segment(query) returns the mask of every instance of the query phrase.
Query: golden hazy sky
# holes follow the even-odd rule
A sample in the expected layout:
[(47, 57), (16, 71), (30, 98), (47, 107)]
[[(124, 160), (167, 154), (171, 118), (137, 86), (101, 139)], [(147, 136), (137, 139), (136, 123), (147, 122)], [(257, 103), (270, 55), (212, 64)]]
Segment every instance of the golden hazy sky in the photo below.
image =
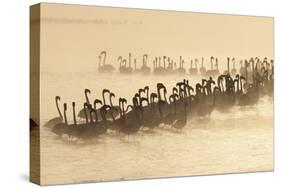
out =
[(41, 6), (41, 71), (48, 72), (52, 72), (67, 71), (72, 72), (95, 71), (98, 63), (98, 55), (103, 50), (107, 50), (107, 63), (111, 63), (118, 68), (117, 56), (121, 55), (127, 58), (129, 52), (141, 62), (142, 54), (147, 53), (149, 56), (149, 63), (152, 67), (152, 59), (156, 56), (165, 55), (173, 57), (176, 61), (181, 54), (187, 61), (191, 58), (204, 56), (209, 58), (210, 55), (218, 56), (224, 62), (226, 56), (241, 58), (255, 56), (263, 57), (266, 56), (273, 58), (273, 46), (274, 42), (273, 27), (274, 18), (266, 17), (241, 16), (168, 11), (163, 11), (136, 9), (102, 7), (43, 3)]

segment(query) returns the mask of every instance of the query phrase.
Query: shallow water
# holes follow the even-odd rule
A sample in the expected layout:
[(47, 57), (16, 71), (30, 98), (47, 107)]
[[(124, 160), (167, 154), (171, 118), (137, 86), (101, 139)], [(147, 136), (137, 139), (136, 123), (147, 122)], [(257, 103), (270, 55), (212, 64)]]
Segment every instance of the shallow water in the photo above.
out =
[[(53, 184), (111, 180), (145, 178), (180, 176), (259, 171), (273, 170), (273, 99), (268, 97), (263, 97), (254, 107), (235, 107), (224, 113), (216, 111), (212, 112), (210, 119), (196, 119), (188, 122), (181, 132), (173, 130), (168, 126), (162, 126), (151, 132), (142, 131), (129, 137), (110, 133), (101, 136), (86, 143), (70, 141), (56, 137), (50, 130), (44, 127), (41, 128), (41, 175), (42, 184)], [(83, 74), (77, 73), (66, 73), (62, 74), (52, 73), (41, 73), (41, 125), (45, 124), (49, 119), (58, 116), (54, 101), (55, 95), (60, 95), (63, 102), (67, 102), (69, 107), (67, 112), (69, 121), (72, 121), (72, 113), (71, 102), (75, 101), (77, 105), (76, 113), (80, 110), (85, 99), (83, 92), (85, 88), (91, 89), (91, 102), (95, 98), (101, 98), (101, 92), (103, 88), (108, 88), (116, 94), (115, 104), (120, 96), (130, 98), (141, 87), (150, 86), (151, 92), (156, 90), (156, 82), (163, 82), (170, 93), (172, 88), (177, 82), (187, 78), (193, 86), (200, 77), (180, 76), (160, 76), (150, 75), (146, 76), (138, 75), (130, 75), (87, 73)]]

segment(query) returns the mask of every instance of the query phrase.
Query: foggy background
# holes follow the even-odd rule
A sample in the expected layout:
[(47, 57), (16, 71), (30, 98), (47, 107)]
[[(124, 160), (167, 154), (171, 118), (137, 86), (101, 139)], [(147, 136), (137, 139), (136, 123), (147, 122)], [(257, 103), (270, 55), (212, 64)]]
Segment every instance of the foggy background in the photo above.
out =
[[(256, 56), (273, 58), (273, 18), (267, 17), (241, 16), (196, 13), (169, 11), (161, 11), (134, 9), (112, 8), (88, 6), (53, 4), (42, 4), (41, 19), (41, 72), (59, 72), (63, 71), (72, 72), (86, 72), (96, 71), (98, 63), (98, 55), (103, 50), (107, 51), (107, 58), (106, 62), (111, 64), (118, 68), (117, 58), (121, 54), (124, 58), (128, 58), (128, 53), (132, 52), (132, 58), (137, 58), (137, 66), (140, 66), (142, 55), (147, 52), (148, 56), (148, 65), (152, 68), (152, 59), (156, 56), (166, 55), (171, 57), (178, 61), (181, 54), (186, 61), (192, 58), (205, 56), (205, 64), (208, 68), (209, 58), (211, 55), (219, 57), (220, 62), (226, 62), (226, 56), (241, 58)], [(186, 69), (189, 65), (185, 64)]]

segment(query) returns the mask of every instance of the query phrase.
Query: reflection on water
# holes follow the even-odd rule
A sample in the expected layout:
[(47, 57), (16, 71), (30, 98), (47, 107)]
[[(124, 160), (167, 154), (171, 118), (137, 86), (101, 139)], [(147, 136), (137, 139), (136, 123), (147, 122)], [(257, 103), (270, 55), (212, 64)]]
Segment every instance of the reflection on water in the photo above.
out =
[[(41, 132), (41, 152), (45, 154), (41, 156), (41, 172), (43, 184), (51, 183), (80, 182), (127, 179), (210, 174), (217, 173), (246, 172), (253, 171), (265, 171), (273, 169), (273, 100), (268, 97), (264, 97), (253, 107), (234, 107), (229, 111), (224, 113), (213, 111), (210, 119), (196, 119), (188, 122), (181, 132), (162, 126), (150, 132), (141, 131), (138, 135), (125, 137), (111, 133), (98, 137), (88, 143), (75, 143), (58, 139), (49, 129), (42, 127)], [(147, 76), (135, 75), (104, 74), (90, 73), (83, 74), (77, 73), (69, 74), (41, 73), (41, 109), (41, 126), (50, 119), (57, 116), (54, 99), (56, 95), (60, 95), (63, 102), (69, 103), (75, 101), (80, 108), (85, 100), (83, 91), (86, 87), (92, 90), (91, 101), (96, 98), (101, 98), (101, 90), (106, 87), (116, 94), (115, 103), (119, 96), (130, 98), (141, 87), (148, 85), (155, 92), (157, 82), (163, 82), (169, 89), (182, 79), (187, 78), (192, 85), (199, 80), (199, 77), (181, 77), (176, 75), (164, 77), (152, 75)], [(68, 117), (72, 121), (72, 112), (68, 111)]]

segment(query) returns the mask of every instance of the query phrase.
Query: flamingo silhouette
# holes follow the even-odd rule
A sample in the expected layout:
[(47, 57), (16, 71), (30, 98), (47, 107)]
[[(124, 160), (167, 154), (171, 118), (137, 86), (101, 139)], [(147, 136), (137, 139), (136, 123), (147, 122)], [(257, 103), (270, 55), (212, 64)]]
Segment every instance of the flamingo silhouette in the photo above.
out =
[[(86, 88), (85, 90), (84, 88), (84, 93), (87, 105), (88, 104), (90, 104), (90, 103), (89, 99), (88, 94), (91, 94), (91, 90)], [(85, 118), (84, 108), (80, 110), (78, 114), (78, 117), (81, 118)], [(87, 113), (89, 117), (89, 109), (87, 112)]]
[(64, 110), (64, 122), (60, 122), (60, 123), (54, 125), (52, 129), (52, 133), (53, 132), (59, 136), (61, 136), (66, 133), (67, 133), (68, 129), (68, 123), (66, 115), (67, 108), (67, 104), (65, 103), (63, 104)]
[(63, 120), (62, 114), (59, 108), (58, 102), (61, 100), (60, 96), (56, 96), (55, 98), (55, 102), (56, 106), (59, 116), (60, 117), (56, 117), (48, 121), (44, 126), (52, 129), (54, 125), (61, 123)]
[[(99, 57), (99, 62), (98, 71), (101, 72), (111, 72), (115, 70), (115, 69), (112, 65), (108, 64), (105, 63), (106, 59), (106, 53), (107, 55), (106, 51), (102, 51), (99, 56), (98, 59)], [(101, 66), (101, 59), (103, 56), (103, 63)]]

